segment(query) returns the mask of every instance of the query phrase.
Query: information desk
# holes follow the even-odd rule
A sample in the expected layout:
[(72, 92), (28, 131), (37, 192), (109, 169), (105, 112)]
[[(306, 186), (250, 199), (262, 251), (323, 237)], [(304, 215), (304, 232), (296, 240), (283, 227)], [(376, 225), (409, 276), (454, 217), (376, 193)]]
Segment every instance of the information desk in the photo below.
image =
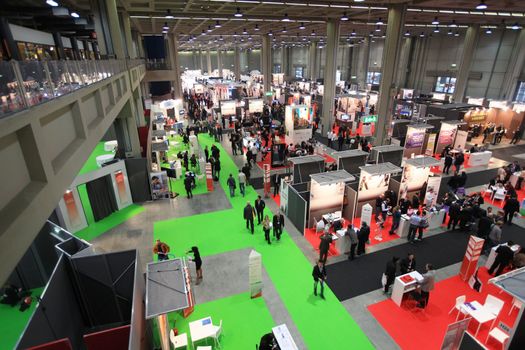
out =
[(428, 229), (430, 230), (438, 228), (443, 224), (444, 219), (446, 212), (443, 208), (438, 212), (433, 212), (430, 217), (429, 221), (429, 225)]
[[(490, 268), (494, 262), (497, 255), (496, 251), (497, 249), (500, 245), (499, 245), (492, 247), (492, 248), (486, 261), (485, 266), (487, 269), (491, 269)], [(516, 244), (511, 247), (511, 248), (515, 255), (520, 249), (520, 245)], [(505, 242), (504, 244), (500, 244), (503, 245), (507, 245)]]
[(479, 152), (471, 153), (469, 156), (468, 162), (469, 166), (473, 167), (478, 166), (488, 165), (492, 156), (492, 152), (488, 151), (483, 151), (485, 152)]
[(414, 271), (409, 273), (396, 277), (394, 284), (392, 293), (391, 298), (398, 306), (401, 306), (402, 301), (405, 294), (410, 292), (416, 289), (417, 283), (423, 280), (423, 277), (418, 271)]
[(408, 236), (409, 228), (410, 224), (409, 222), (410, 218), (407, 214), (403, 214), (401, 217), (400, 223), (396, 233), (399, 237), (404, 238)]
[(215, 332), (215, 328), (213, 325), (211, 317), (207, 317), (202, 319), (194, 321), (189, 323), (189, 326), (192, 344), (195, 349), (194, 343), (201, 340), (214, 336)]
[(272, 328), (272, 332), (281, 350), (299, 350), (299, 349), (295, 343), (286, 325), (287, 324), (282, 324)]
[(335, 243), (335, 246), (338, 251), (340, 255), (342, 255), (350, 250), (350, 240), (346, 235), (346, 229), (343, 229), (339, 230), (332, 236)]

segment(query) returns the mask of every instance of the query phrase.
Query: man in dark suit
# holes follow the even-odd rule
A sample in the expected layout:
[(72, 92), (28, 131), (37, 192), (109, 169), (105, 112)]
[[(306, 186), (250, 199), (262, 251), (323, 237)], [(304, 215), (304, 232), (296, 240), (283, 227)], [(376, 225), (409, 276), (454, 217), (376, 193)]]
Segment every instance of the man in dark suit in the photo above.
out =
[(261, 222), (263, 219), (263, 214), (265, 206), (265, 203), (261, 196), (259, 195), (255, 202), (255, 210), (257, 213), (258, 225), (262, 223)]
[(325, 232), (320, 238), (319, 251), (320, 255), (318, 259), (324, 263), (326, 262), (330, 245), (332, 242), (332, 237), (330, 233), (329, 232)]
[(496, 250), (497, 255), (494, 262), (488, 271), (491, 276), (496, 268), (497, 270), (495, 275), (498, 276), (502, 273), (505, 268), (510, 264), (514, 257), (514, 253), (511, 248), (515, 243), (509, 240), (506, 245), (504, 244), (500, 245)]
[(449, 172), (451, 165), (452, 167), (453, 159), (451, 155), (447, 153), (445, 156), (444, 163), (443, 173), (447, 174), (448, 176)]
[(412, 253), (408, 253), (406, 258), (402, 259), (400, 262), (400, 272), (401, 274), (405, 274), (416, 270), (416, 262), (415, 255)]
[(365, 254), (365, 245), (368, 240), (369, 240), (370, 230), (369, 226), (364, 222), (363, 222), (358, 234), (358, 238), (357, 255), (360, 255)]
[(254, 234), (254, 221), (255, 211), (253, 207), (251, 206), (250, 202), (247, 202), (247, 204), (244, 209), (243, 212), (243, 216), (246, 221), (246, 228), (250, 229), (252, 234)]
[(384, 288), (384, 292), (385, 294), (389, 292), (389, 290), (390, 286), (394, 283), (397, 267), (397, 263), (399, 259), (398, 257), (393, 257), (392, 259), (387, 262), (385, 271), (386, 281)]
[(325, 266), (322, 261), (319, 260), (315, 266), (314, 266), (312, 274), (314, 281), (314, 295), (317, 296), (317, 285), (320, 283), (321, 288), (320, 293), (321, 298), (324, 299), (324, 284), (327, 275)]
[(280, 237), (282, 233), (282, 229), (284, 226), (284, 216), (279, 212), (273, 216), (273, 232), (274, 238), (275, 236), (279, 242), (280, 238)]
[(510, 225), (512, 224), (512, 220), (516, 212), (518, 212), (520, 207), (519, 201), (514, 197), (510, 197), (512, 198), (507, 199), (505, 203), (503, 208), (504, 210), (504, 222), (509, 224)]
[(272, 176), (273, 188), (274, 188), (273, 195), (275, 196), (279, 194), (280, 184), (280, 176), (279, 174), (275, 174)]

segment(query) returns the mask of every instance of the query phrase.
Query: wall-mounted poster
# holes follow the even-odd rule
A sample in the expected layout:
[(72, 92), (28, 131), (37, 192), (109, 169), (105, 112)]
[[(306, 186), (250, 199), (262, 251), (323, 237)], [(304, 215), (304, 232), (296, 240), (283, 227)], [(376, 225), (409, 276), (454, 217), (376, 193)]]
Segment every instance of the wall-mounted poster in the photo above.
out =
[(128, 204), (129, 198), (126, 187), (125, 179), (124, 175), (122, 171), (117, 171), (115, 174), (115, 179), (117, 187), (118, 195), (119, 195), (120, 203), (124, 204)]
[(74, 228), (82, 226), (84, 224), (82, 218), (79, 213), (79, 212), (73, 191), (67, 190), (63, 196), (63, 199), (66, 207), (68, 218), (69, 216), (69, 221), (71, 228)]
[(388, 188), (391, 174), (372, 175), (362, 170), (360, 174), (360, 181), (358, 191), (358, 196), (359, 202), (374, 199), (385, 192)]
[(428, 208), (436, 204), (437, 198), (439, 193), (441, 181), (441, 177), (439, 176), (433, 176), (428, 178), (425, 199), (425, 203), (427, 207)]
[(403, 173), (400, 186), (399, 198), (407, 198), (409, 193), (420, 190), (424, 185), (428, 178), (430, 171), (430, 167), (417, 167), (406, 164)]
[(236, 114), (236, 102), (234, 101), (228, 100), (222, 101), (220, 101), (220, 105), (221, 111), (222, 116), (231, 116)]
[(248, 108), (250, 113), (262, 113), (263, 111), (264, 104), (262, 99), (255, 99), (251, 100), (248, 100)]
[(168, 179), (167, 174), (164, 170), (163, 172), (158, 172), (150, 173), (150, 182), (152, 194), (152, 198), (155, 199), (169, 198), (169, 194)]
[(425, 151), (425, 155), (429, 156), (433, 156), (437, 134), (435, 133), (431, 133), (430, 135), (429, 133)]

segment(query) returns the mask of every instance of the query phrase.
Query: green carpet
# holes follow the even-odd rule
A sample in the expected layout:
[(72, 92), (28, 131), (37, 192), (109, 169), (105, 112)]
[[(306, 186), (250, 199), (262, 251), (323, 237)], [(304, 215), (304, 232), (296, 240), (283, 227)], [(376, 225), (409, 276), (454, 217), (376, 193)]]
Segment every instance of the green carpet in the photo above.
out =
[(107, 217), (97, 222), (95, 222), (85, 184), (82, 184), (77, 187), (84, 211), (88, 226), (80, 231), (74, 232), (75, 236), (89, 241), (99, 236), (109, 230), (119, 225), (134, 216), (140, 213), (145, 209), (142, 206), (134, 204), (113, 213)]
[(32, 290), (33, 301), (29, 309), (22, 312), (19, 311), (19, 305), (15, 307), (12, 307), (8, 305), (0, 304), (0, 350), (9, 350), (13, 349), (26, 326), (35, 309), (36, 309), (37, 303), (35, 296), (41, 296), (43, 288), (37, 288)]
[[(248, 186), (245, 199), (238, 195), (230, 199), (233, 209), (158, 222), (154, 223), (154, 238), (163, 240), (170, 245), (173, 254), (180, 257), (193, 245), (198, 246), (203, 257), (239, 249), (253, 248), (262, 254), (264, 266), (276, 288), (287, 310), (309, 349), (338, 349), (343, 344), (352, 344), (352, 349), (373, 349), (373, 346), (329, 288), (325, 290), (326, 301), (312, 295), (313, 283), (311, 273), (313, 267), (293, 241), (285, 231), (280, 242), (275, 242), (269, 245), (265, 242), (261, 226), (257, 227), (254, 235), (249, 234), (242, 216), (242, 210), (248, 199), (253, 203), (258, 195), (252, 187)], [(221, 185), (228, 194), (226, 182), (229, 173), (238, 173), (237, 168), (232, 160), (221, 146), (217, 144), (221, 151)], [(336, 325), (345, 332), (331, 332), (329, 336), (320, 336), (319, 320), (327, 320), (332, 325)], [(213, 142), (208, 136), (200, 134), (199, 141), (203, 145), (211, 146)], [(251, 344), (257, 342), (262, 335), (271, 330), (268, 328), (254, 339), (250, 339)], [(206, 276), (206, 259), (204, 258), (203, 271)], [(224, 313), (230, 312), (224, 309)]]
[[(221, 349), (254, 349), (255, 345), (263, 334), (268, 333), (275, 324), (263, 298), (251, 299), (249, 293), (243, 293), (195, 306), (194, 312), (186, 319), (179, 313), (174, 313), (170, 314), (170, 325), (177, 328), (180, 334), (185, 333), (190, 336), (188, 323), (200, 319), (210, 316), (214, 325), (218, 325), (222, 319), (223, 331), (222, 336), (219, 338)], [(205, 345), (206, 341), (198, 341), (197, 345)], [(209, 339), (208, 344), (213, 346), (213, 340)]]
[(112, 152), (108, 152), (104, 150), (104, 143), (106, 142), (99, 142), (80, 171), (79, 174), (80, 175), (99, 169), (99, 168), (96, 162), (96, 157), (101, 155), (108, 154), (112, 154)]

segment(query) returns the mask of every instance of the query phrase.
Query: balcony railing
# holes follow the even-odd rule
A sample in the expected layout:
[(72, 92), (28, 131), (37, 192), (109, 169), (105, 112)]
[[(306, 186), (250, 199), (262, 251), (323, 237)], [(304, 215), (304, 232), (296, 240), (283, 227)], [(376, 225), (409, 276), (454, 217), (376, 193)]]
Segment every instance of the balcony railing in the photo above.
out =
[(130, 69), (140, 64), (144, 64), (144, 60), (99, 60), (65, 61), (0, 61), (0, 118), (51, 100)]
[(146, 60), (146, 69), (149, 70), (170, 70), (171, 66), (167, 60), (163, 59), (150, 59)]

